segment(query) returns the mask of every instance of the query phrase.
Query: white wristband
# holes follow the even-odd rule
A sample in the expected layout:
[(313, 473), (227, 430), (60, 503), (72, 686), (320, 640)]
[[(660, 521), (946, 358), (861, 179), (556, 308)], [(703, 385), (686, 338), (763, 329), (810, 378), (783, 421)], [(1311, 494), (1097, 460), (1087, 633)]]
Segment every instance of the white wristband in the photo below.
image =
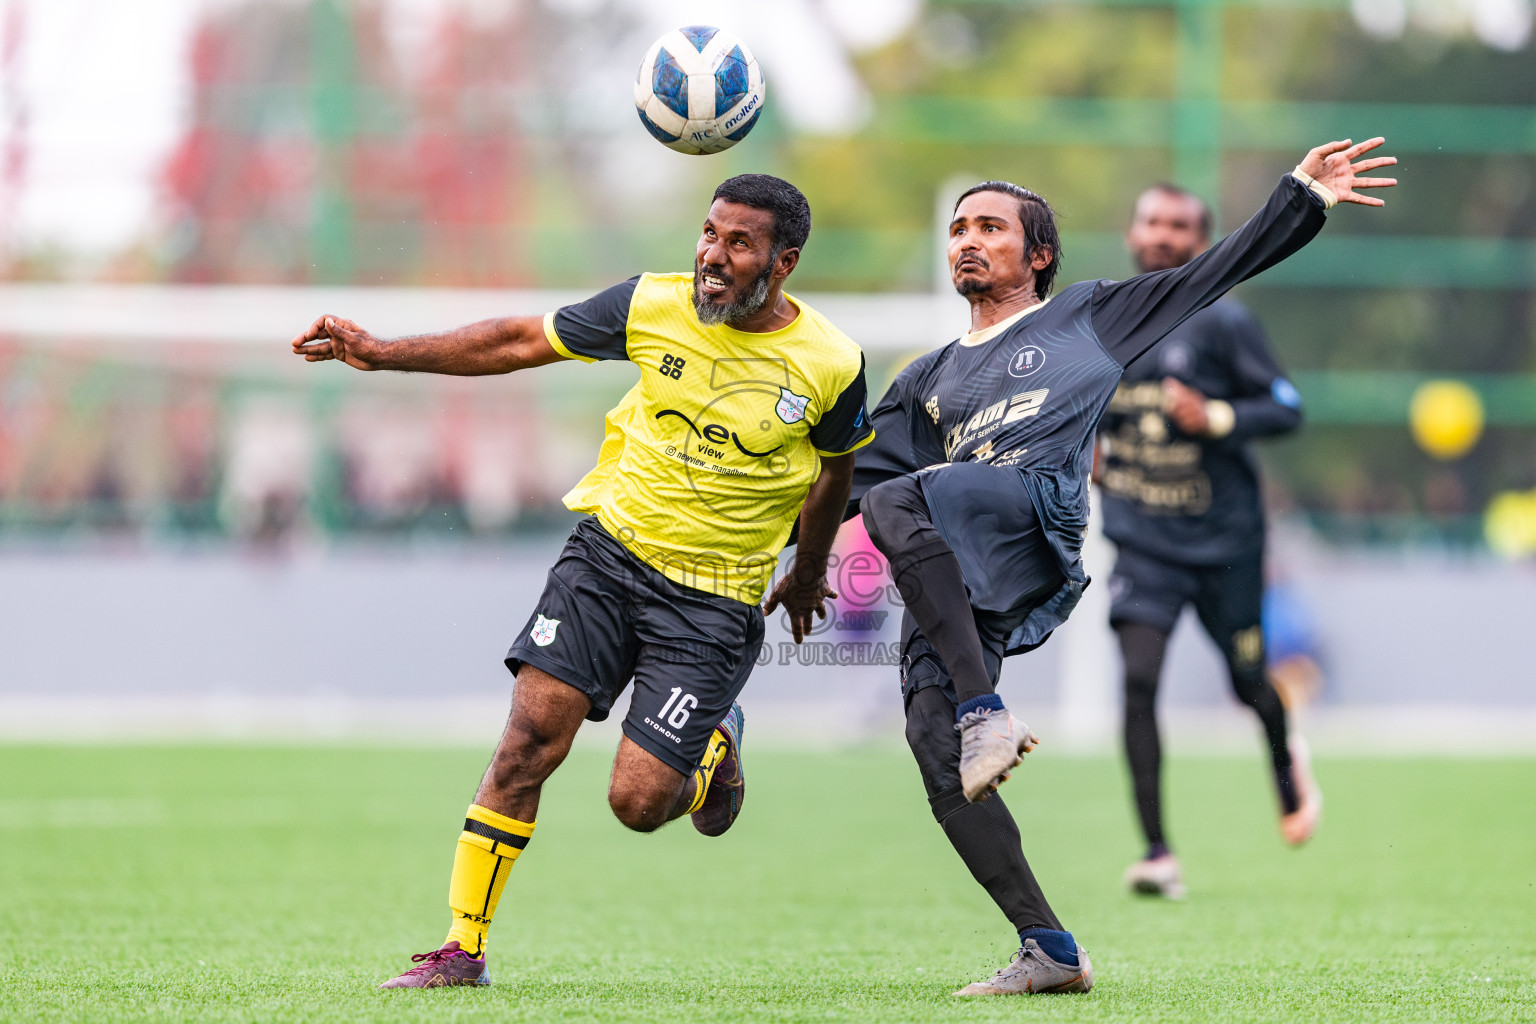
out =
[(1222, 438), (1231, 433), (1235, 427), (1235, 412), (1233, 408), (1228, 402), (1221, 400), (1208, 400), (1205, 404), (1205, 410), (1208, 424), (1207, 429), (1207, 436), (1214, 438)]
[(1293, 177), (1302, 183), (1316, 195), (1323, 200), (1326, 209), (1330, 209), (1339, 203), (1339, 198), (1333, 191), (1303, 171), (1299, 165), (1291, 173)]

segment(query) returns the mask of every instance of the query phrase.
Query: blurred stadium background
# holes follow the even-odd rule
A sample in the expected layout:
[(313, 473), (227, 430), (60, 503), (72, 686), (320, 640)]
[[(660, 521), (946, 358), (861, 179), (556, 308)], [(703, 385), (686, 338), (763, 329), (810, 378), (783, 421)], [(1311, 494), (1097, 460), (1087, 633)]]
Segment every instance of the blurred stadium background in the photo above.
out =
[[(395, 335), (499, 314), (540, 312), (641, 271), (686, 268), (709, 191), (729, 174), (764, 169), (796, 181), (810, 197), (817, 223), (794, 286), (866, 347), (877, 392), (907, 357), (957, 335), (964, 311), (943, 282), (939, 226), (960, 186), (987, 176), (1017, 180), (1049, 196), (1064, 216), (1065, 281), (1131, 272), (1119, 238), (1135, 194), (1153, 181), (1176, 180), (1210, 199), (1223, 231), (1236, 226), (1307, 147), (1330, 138), (1384, 133), (1405, 175), (1381, 216), (1343, 215), (1304, 253), (1242, 289), (1305, 397), (1309, 423), (1297, 436), (1261, 448), (1275, 524), (1271, 556), (1282, 644), (1320, 669), (1321, 691), (1302, 719), (1316, 742), (1337, 749), (1536, 749), (1536, 163), (1536, 81), (1530, 0), (782, 0), (701, 5), (680, 0), (189, 0), (0, 0), (0, 739), (379, 737), (486, 744), (499, 728), (509, 679), (499, 663), (571, 521), (558, 499), (593, 460), (606, 408), (634, 378), (630, 366), (556, 366), (515, 379), (443, 380), (304, 366), (286, 342), (322, 311)], [(770, 84), (764, 119), (746, 144), (709, 160), (669, 153), (640, 129), (629, 102), (632, 65), (662, 29), (700, 19), (728, 24), (754, 45)], [(1115, 731), (1116, 659), (1105, 628), (1102, 585), (1056, 642), (1008, 667), (1007, 685), (1043, 733), (1084, 749), (1108, 749)], [(746, 694), (761, 729), (816, 742), (820, 706), (854, 711), (874, 736), (898, 728), (893, 667), (804, 667), (771, 627), (769, 660)], [(1205, 639), (1182, 630), (1164, 684), (1176, 743), (1252, 747), (1251, 724), (1229, 700)], [(819, 643), (890, 642), (891, 608), (857, 579)], [(1088, 568), (1102, 580), (1113, 556), (1097, 542)]]

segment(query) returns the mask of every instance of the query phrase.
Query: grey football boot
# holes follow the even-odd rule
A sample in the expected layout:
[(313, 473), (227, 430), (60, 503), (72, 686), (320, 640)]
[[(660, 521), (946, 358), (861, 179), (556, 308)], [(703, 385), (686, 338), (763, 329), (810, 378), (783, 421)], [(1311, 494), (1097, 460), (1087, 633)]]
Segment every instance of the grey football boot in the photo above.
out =
[(1094, 977), (1091, 963), (1083, 947), (1077, 946), (1078, 965), (1071, 966), (1055, 961), (1041, 949), (1035, 939), (1029, 938), (1013, 955), (1009, 963), (988, 980), (972, 983), (952, 994), (959, 996), (1043, 994), (1048, 993), (1086, 993), (1092, 988)]
[(968, 801), (975, 802), (997, 788), (1022, 761), (1022, 755), (1034, 749), (1039, 741), (1026, 724), (1005, 710), (984, 709), (966, 713), (956, 727), (960, 734), (961, 748), (959, 770), (964, 795)]

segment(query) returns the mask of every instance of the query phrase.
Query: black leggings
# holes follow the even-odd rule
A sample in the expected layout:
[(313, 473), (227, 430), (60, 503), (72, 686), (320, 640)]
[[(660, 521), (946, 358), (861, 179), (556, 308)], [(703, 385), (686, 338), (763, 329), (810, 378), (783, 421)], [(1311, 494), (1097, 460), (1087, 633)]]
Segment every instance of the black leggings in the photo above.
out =
[[(1169, 633), (1152, 626), (1124, 621), (1115, 625), (1124, 661), (1124, 745), (1130, 769), (1136, 806), (1147, 842), (1154, 849), (1167, 847), (1162, 818), (1160, 782), (1161, 749), (1155, 711), (1156, 697)], [(1257, 714), (1266, 734), (1282, 810), (1287, 814), (1296, 810), (1298, 800), (1291, 768), (1285, 710), (1269, 679), (1263, 661), (1240, 661), (1229, 653), (1227, 661), (1233, 692)]]
[[(1023, 854), (1019, 829), (999, 794), (973, 804), (965, 799), (958, 772), (960, 747), (955, 718), (958, 703), (994, 691), (1009, 633), (1023, 616), (1016, 609), (1003, 612), (976, 611), (958, 558), (937, 530), (919, 477), (909, 475), (882, 483), (867, 492), (861, 503), (866, 529), (891, 566), (891, 572), (906, 606), (903, 618), (904, 686), (917, 686), (906, 693), (906, 738), (919, 767), (934, 817), (969, 870), (1016, 929), (1039, 928), (1062, 930)], [(1008, 537), (1027, 556), (1032, 554), (1028, 538)], [(1007, 476), (996, 477), (999, 500), (1006, 496)], [(1036, 595), (1026, 593), (1019, 606), (1026, 610)], [(1059, 577), (1046, 579), (1048, 591), (1059, 585)], [(913, 678), (914, 672), (925, 674), (922, 683)]]
[(959, 738), (955, 728), (956, 705), (941, 686), (927, 686), (910, 694), (906, 708), (906, 739), (917, 762), (935, 819), (978, 883), (982, 885), (1016, 930), (1036, 927), (1063, 930), (1033, 874), (1023, 853), (1019, 829), (999, 793), (974, 804), (965, 799), (958, 772)]

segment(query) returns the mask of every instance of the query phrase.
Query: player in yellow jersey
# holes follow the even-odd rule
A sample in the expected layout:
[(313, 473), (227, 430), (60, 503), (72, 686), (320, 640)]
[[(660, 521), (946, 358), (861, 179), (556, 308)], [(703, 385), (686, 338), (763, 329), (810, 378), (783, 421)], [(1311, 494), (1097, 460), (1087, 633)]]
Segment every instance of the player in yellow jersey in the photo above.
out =
[(798, 516), (798, 557), (766, 602), (787, 609), (797, 641), (824, 607), (827, 558), (849, 496), (854, 450), (871, 440), (862, 354), (856, 345), (815, 311), (781, 291), (810, 232), (810, 209), (802, 193), (780, 178), (755, 174), (729, 179), (715, 191), (690, 274), (644, 274), (543, 317), (495, 318), (441, 333), (385, 341), (340, 317), (322, 316), (292, 343), (308, 361), (340, 360), (354, 367), (468, 375), (504, 373), (563, 360), (627, 359), (641, 368), (640, 380), (609, 415), (597, 466), (564, 498), (569, 508), (590, 514), (574, 530), (532, 615), (505, 658), (516, 679), (507, 727), (466, 816), (449, 885), (453, 923), (446, 942), (384, 988), (489, 984), (483, 944), (510, 868), (532, 835), (542, 785), (563, 760), (583, 719), (603, 720), (626, 685), (635, 684), (610, 782), (609, 805), (626, 827), (647, 833), (687, 813), (707, 836), (729, 829), (742, 804), (741, 709), (735, 702), (756, 661), (764, 636), (762, 597)]

